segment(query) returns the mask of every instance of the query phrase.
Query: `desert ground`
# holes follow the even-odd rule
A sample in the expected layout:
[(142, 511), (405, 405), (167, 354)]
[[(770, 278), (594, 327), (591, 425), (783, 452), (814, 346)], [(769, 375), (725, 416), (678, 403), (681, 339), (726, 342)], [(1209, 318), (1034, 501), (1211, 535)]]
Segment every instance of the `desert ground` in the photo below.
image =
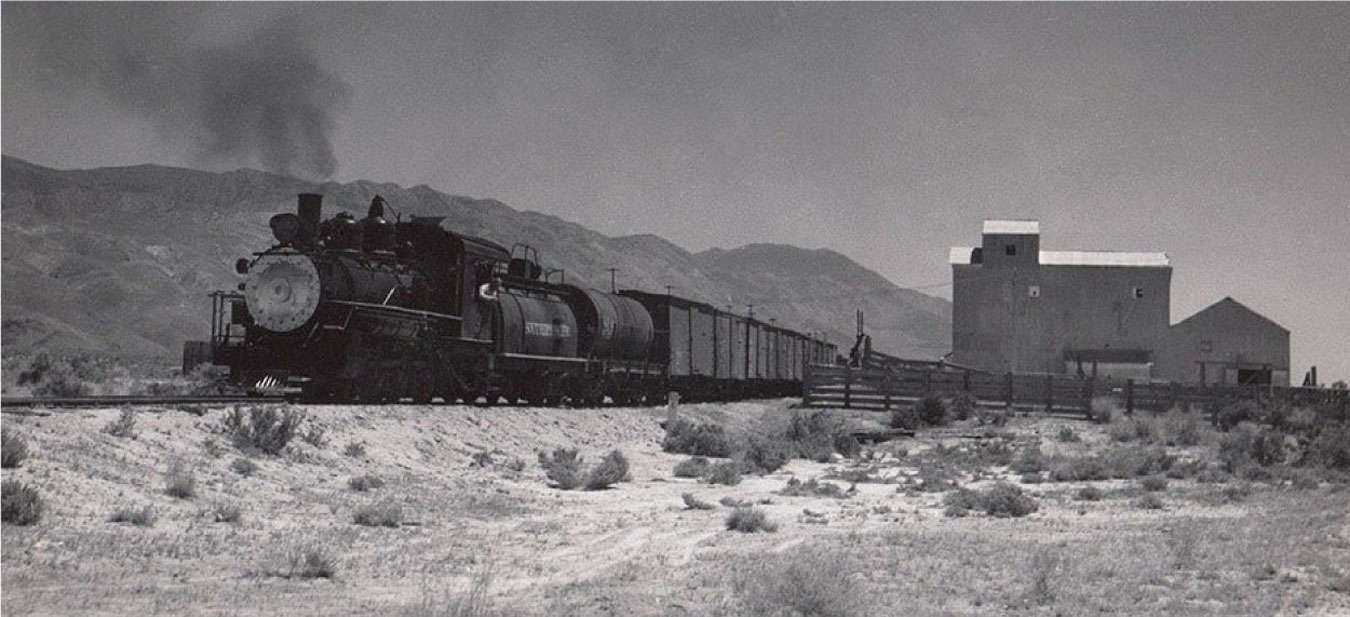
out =
[[(1180, 614), (1193, 615), (1350, 614), (1350, 493), (1342, 482), (1318, 476), (1267, 475), (1251, 481), (1204, 471), (1213, 455), (1209, 444), (1158, 446), (1188, 471), (1151, 476), (1165, 487), (1143, 488), (1140, 478), (1062, 482), (1026, 451), (1051, 462), (1121, 447), (1107, 424), (1021, 413), (999, 426), (980, 426), (974, 418), (818, 461), (795, 458), (771, 474), (747, 474), (733, 486), (674, 476), (673, 468), (690, 457), (662, 451), (667, 408), (571, 408), (410, 406), (292, 406), (306, 415), (301, 434), (276, 455), (240, 450), (222, 428), (230, 408), (98, 409), (2, 418), (6, 433), (24, 440), (29, 456), (2, 474), (37, 489), (45, 506), (39, 522), (3, 526), (3, 613), (7, 615), (981, 615)], [(562, 490), (550, 485), (536, 453), (558, 447), (575, 447), (589, 464), (618, 448), (630, 462), (630, 479), (603, 490)], [(733, 436), (789, 417), (796, 399), (679, 406), (680, 418), (717, 423)], [(1021, 517), (950, 511), (957, 486), (978, 490), (1002, 482), (1017, 486), (1037, 507)], [(745, 533), (728, 529), (729, 505), (752, 504), (777, 530)], [(842, 490), (795, 496), (782, 494), (792, 479), (826, 481)], [(392, 513), (392, 526), (359, 525), (354, 520), (373, 507)], [(884, 415), (855, 412), (845, 419), (855, 426), (887, 422)], [(712, 509), (688, 508), (686, 492)]]

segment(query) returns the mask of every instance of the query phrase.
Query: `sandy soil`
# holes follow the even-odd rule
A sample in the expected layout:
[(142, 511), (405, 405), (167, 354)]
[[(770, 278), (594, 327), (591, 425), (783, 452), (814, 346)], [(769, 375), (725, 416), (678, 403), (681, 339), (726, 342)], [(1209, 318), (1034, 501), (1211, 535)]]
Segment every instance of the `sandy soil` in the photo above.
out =
[[(863, 459), (824, 463), (796, 460), (777, 472), (729, 487), (672, 477), (672, 467), (686, 457), (661, 452), (663, 409), (586, 409), (326, 406), (304, 408), (312, 426), (323, 429), (320, 446), (297, 441), (280, 457), (252, 456), (258, 470), (247, 478), (230, 468), (242, 455), (219, 430), (225, 409), (169, 409), (137, 414), (135, 438), (117, 438), (102, 431), (120, 412), (113, 409), (3, 419), (6, 428), (25, 437), (32, 455), (21, 467), (3, 472), (39, 488), (48, 507), (41, 524), (3, 529), (3, 610), (5, 615), (277, 615), (456, 614), (449, 608), (475, 599), (478, 614), (686, 615), (747, 613), (740, 573), (780, 556), (846, 552), (847, 584), (866, 591), (867, 602), (846, 613), (999, 614), (1015, 609), (1052, 614), (1083, 607), (1130, 614), (1350, 614), (1349, 494), (1331, 487), (1297, 493), (1269, 489), (1240, 504), (1205, 505), (1186, 496), (1212, 489), (1174, 480), (1161, 511), (1132, 508), (1126, 498), (1083, 503), (1071, 497), (1078, 484), (1025, 484), (1042, 508), (1025, 519), (945, 518), (940, 493), (898, 490), (895, 483), (859, 483), (848, 499), (777, 495), (790, 478), (823, 477), (862, 465), (900, 480), (918, 472), (905, 462), (933, 445), (970, 443), (968, 427), (933, 432), (867, 449)], [(632, 463), (632, 481), (601, 492), (563, 491), (548, 486), (535, 454), (558, 446), (577, 447), (589, 461), (619, 447)], [(1063, 419), (1017, 418), (1008, 429), (1017, 441), (1041, 443), (1045, 451), (1091, 450), (1106, 439), (1090, 425)], [(680, 414), (742, 428), (787, 412), (791, 400), (682, 406)], [(724, 529), (729, 509), (687, 510), (680, 496), (687, 492), (713, 504), (726, 497), (754, 503), (781, 527), (776, 533), (742, 534)], [(1018, 608), (1029, 584), (1027, 560), (1042, 546), (1055, 547), (1053, 599)], [(1176, 558), (1175, 529), (1188, 524), (1201, 530), (1202, 567), (1179, 570), (1158, 565)], [(334, 560), (334, 578), (289, 578), (291, 553), (315, 548)], [(405, 524), (395, 529), (353, 524), (355, 510), (382, 501), (401, 505)], [(196, 497), (180, 500), (165, 494), (165, 472), (174, 460), (195, 471)], [(150, 506), (158, 518), (152, 527), (108, 522), (115, 509)], [(1290, 546), (1287, 557), (1272, 557), (1253, 529), (1282, 530), (1269, 542)], [(213, 522), (216, 504), (237, 504), (244, 514), (238, 524)], [(349, 489), (350, 478), (367, 474), (383, 478), (387, 485), (364, 493)], [(1016, 474), (998, 467), (963, 481), (974, 488)], [(1085, 434), (1082, 444), (1060, 444), (1051, 439), (1065, 425)], [(1132, 566), (1107, 572), (1111, 552)], [(1105, 489), (1125, 487), (1126, 481), (1096, 483)]]

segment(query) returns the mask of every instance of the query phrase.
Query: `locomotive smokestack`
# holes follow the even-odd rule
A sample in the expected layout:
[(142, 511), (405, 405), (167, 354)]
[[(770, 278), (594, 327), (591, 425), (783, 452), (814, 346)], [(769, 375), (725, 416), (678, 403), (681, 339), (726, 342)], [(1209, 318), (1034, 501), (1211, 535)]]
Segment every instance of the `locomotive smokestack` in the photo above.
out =
[(322, 194), (302, 193), (298, 195), (298, 215), (302, 222), (301, 243), (306, 244), (314, 244), (317, 238), (321, 217), (321, 210)]

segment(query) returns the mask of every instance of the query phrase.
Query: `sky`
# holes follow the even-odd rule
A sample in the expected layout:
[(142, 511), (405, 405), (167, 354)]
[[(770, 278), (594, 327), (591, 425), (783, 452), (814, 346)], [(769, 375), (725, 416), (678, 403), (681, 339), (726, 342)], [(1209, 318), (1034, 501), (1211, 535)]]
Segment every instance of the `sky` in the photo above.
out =
[(1350, 42), (1350, 4), (1011, 3), (793, 4), (330, 3), (38, 4), (4, 2), (3, 13), (3, 152), (42, 165), (77, 168), (153, 163), (222, 171), (250, 167), (315, 179), (374, 180), (500, 200), (516, 208), (554, 214), (609, 235), (655, 233), (693, 251), (766, 241), (839, 251), (900, 285), (950, 299), (948, 247), (977, 245), (984, 218), (1039, 218), (1044, 249), (1162, 251), (1171, 257), (1173, 322), (1229, 295), (1291, 330), (1292, 381), (1315, 363), (1323, 380), (1350, 379)]

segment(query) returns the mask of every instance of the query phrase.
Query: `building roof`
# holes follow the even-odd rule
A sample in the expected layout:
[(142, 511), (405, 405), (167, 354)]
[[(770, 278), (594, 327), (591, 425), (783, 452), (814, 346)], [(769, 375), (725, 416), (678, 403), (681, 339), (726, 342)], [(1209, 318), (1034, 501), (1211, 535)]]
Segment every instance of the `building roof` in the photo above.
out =
[[(1044, 265), (1077, 266), (1161, 267), (1170, 267), (1170, 258), (1164, 253), (1096, 251), (1039, 251), (1039, 264)], [(970, 265), (973, 247), (951, 247), (949, 254), (949, 265)]]
[(1002, 220), (992, 219), (983, 221), (983, 234), (1037, 235), (1039, 234), (1039, 224), (1037, 220)]
[(1191, 315), (1177, 323), (1172, 325), (1173, 328), (1197, 321), (1204, 316), (1224, 308), (1229, 308), (1252, 315), (1272, 325), (1286, 333), (1290, 332), (1288, 329), (1234, 299), (1230, 295)]

